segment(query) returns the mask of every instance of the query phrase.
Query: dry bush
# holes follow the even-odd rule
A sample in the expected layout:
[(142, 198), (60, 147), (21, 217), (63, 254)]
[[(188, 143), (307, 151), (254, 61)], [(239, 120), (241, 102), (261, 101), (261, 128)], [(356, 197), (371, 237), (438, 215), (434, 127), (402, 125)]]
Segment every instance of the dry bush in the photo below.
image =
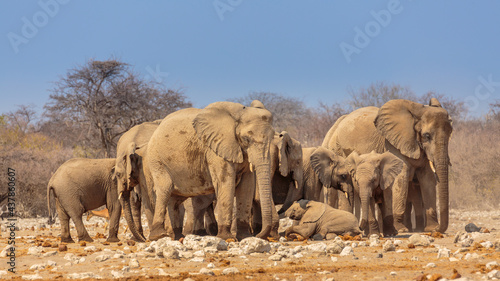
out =
[(461, 122), (454, 126), (454, 131), (450, 141), (449, 152), (452, 165), (450, 168), (450, 207), (455, 208), (481, 209), (488, 208), (498, 208), (500, 200), (500, 165), (499, 161), (500, 157), (500, 120), (491, 119), (487, 121), (483, 120), (474, 120)]

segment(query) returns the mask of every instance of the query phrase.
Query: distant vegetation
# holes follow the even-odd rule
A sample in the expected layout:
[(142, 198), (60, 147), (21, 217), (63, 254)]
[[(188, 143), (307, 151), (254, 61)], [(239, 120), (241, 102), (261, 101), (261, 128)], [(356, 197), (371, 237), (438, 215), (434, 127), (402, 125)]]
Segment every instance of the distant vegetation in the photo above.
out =
[[(136, 124), (161, 118), (179, 109), (192, 106), (182, 91), (177, 89), (166, 89), (163, 85), (142, 78), (131, 70), (128, 64), (113, 59), (106, 61), (89, 60), (83, 65), (71, 70), (55, 84), (49, 102), (45, 105), (43, 114), (39, 117), (32, 106), (24, 105), (13, 111), (0, 114), (0, 168), (5, 172), (9, 166), (17, 170), (17, 207), (18, 215), (25, 217), (47, 214), (46, 205), (46, 186), (51, 176), (64, 161), (74, 157), (102, 158), (115, 156), (116, 142), (121, 134)], [(380, 106), (390, 99), (403, 98), (426, 104), (433, 97), (437, 97), (453, 118), (454, 130), (449, 149), (452, 166), (450, 170), (450, 203), (452, 208), (498, 208), (500, 199), (500, 101), (493, 103), (489, 114), (480, 118), (468, 118), (465, 104), (447, 96), (431, 92), (418, 96), (409, 87), (379, 82), (365, 88), (348, 90), (349, 97), (347, 101), (330, 104), (321, 103), (315, 107), (307, 106), (302, 100), (274, 93), (262, 92), (251, 93), (244, 97), (231, 100), (248, 105), (255, 99), (260, 99), (273, 114), (275, 131), (286, 130), (305, 147), (320, 145), (326, 133), (339, 117), (361, 107), (373, 105)], [(7, 185), (6, 177), (0, 177), (0, 194), (5, 193)]]

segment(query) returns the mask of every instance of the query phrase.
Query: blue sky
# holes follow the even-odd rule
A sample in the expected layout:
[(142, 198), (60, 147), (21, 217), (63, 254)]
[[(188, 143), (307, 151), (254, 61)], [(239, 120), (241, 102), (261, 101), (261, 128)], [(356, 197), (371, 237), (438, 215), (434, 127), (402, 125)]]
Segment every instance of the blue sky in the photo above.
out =
[(500, 1), (418, 1), (414, 0), (354, 1), (296, 1), (292, 0), (270, 1), (229, 0), (191, 1), (109, 1), (41, 0), (37, 1), (0, 1), (0, 114), (16, 109), (15, 104), (35, 104), (40, 111), (48, 100), (52, 83), (73, 68), (92, 58), (103, 60), (114, 56), (134, 66), (136, 72), (161, 80), (167, 87), (184, 88), (186, 94), (196, 107), (203, 107), (212, 102), (243, 96), (254, 91), (267, 91), (300, 98), (308, 105), (315, 106), (320, 101), (327, 103), (346, 101), (348, 88), (368, 87), (373, 82), (382, 81), (408, 86), (419, 95), (431, 90), (468, 102), (473, 115), (486, 114), (489, 104), (500, 98)]

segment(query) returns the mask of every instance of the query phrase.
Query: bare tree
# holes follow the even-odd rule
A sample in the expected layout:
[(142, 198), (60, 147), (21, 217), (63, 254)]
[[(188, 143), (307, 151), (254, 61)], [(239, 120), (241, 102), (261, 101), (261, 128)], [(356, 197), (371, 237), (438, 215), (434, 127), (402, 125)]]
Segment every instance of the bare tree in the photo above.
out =
[(13, 126), (16, 131), (17, 129), (20, 133), (25, 134), (31, 131), (31, 132), (35, 130), (35, 126), (34, 122), (37, 118), (37, 114), (35, 110), (35, 105), (17, 105), (18, 109), (15, 111), (7, 113), (6, 115), (11, 126)]
[[(49, 103), (45, 105), (45, 115), (51, 123), (62, 124), (76, 129), (84, 134), (84, 146), (94, 145), (100, 147), (104, 152), (104, 157), (111, 157), (114, 152), (116, 141), (120, 135), (135, 125), (147, 121), (163, 118), (168, 114), (178, 109), (191, 106), (191, 104), (180, 90), (166, 89), (160, 84), (142, 79), (139, 75), (132, 72), (128, 64), (114, 59), (99, 61), (91, 59), (84, 64), (68, 71), (65, 76), (56, 82), (51, 94)], [(99, 140), (99, 145), (95, 145), (95, 139)]]
[(394, 99), (406, 99), (416, 101), (417, 99), (416, 95), (410, 88), (401, 86), (397, 84), (393, 84), (389, 85), (384, 82), (377, 82), (372, 84), (367, 88), (361, 88), (358, 90), (348, 89), (348, 92), (352, 99), (348, 102), (352, 109), (353, 110), (363, 107), (369, 106), (373, 106), (380, 107), (388, 101)]
[(463, 120), (467, 117), (468, 111), (463, 101), (459, 101), (451, 97), (440, 94), (433, 91), (430, 91), (425, 94), (419, 97), (417, 101), (423, 104), (428, 104), (431, 98), (437, 98), (441, 104), (448, 112), (453, 121)]

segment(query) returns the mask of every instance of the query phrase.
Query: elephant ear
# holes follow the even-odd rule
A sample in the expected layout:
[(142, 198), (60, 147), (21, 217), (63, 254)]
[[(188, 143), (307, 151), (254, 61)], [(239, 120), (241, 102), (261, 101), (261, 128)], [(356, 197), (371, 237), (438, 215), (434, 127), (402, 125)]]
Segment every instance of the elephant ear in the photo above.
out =
[(386, 152), (380, 155), (380, 185), (381, 189), (384, 190), (387, 188), (391, 188), (397, 176), (401, 173), (403, 166), (403, 161), (396, 156), (390, 152)]
[(133, 142), (128, 145), (126, 155), (123, 156), (126, 164), (125, 168), (127, 179), (127, 183), (128, 189), (129, 191), (139, 183), (139, 171), (141, 164), (141, 157), (139, 156), (135, 153), (136, 149), (136, 144)]
[(264, 105), (261, 101), (257, 100), (253, 100), (250, 106), (256, 108), (266, 109)]
[(227, 109), (214, 106), (203, 109), (193, 120), (193, 125), (197, 136), (202, 142), (206, 144), (219, 156), (228, 161), (236, 163), (243, 163), (243, 152), (237, 140), (235, 131), (236, 127), (236, 123), (235, 119)]
[(290, 154), (290, 150), (291, 138), (287, 132), (286, 131), (282, 131), (279, 135), (279, 141), (277, 145), (278, 149), (279, 167), (280, 174), (285, 177), (290, 173), (289, 158)]
[(336, 155), (331, 151), (324, 147), (319, 147), (311, 154), (310, 159), (311, 166), (315, 172), (318, 176), (322, 184), (327, 187), (332, 187), (333, 184), (332, 179), (334, 168), (338, 165), (340, 161), (340, 157)]
[(429, 106), (438, 107), (442, 107), (442, 106), (438, 100), (437, 98), (431, 98), (429, 102)]
[(356, 170), (357, 166), (361, 161), (362, 160), (359, 154), (355, 151), (354, 151), (346, 158), (345, 163), (349, 173), (353, 179), (355, 178)]
[(416, 159), (420, 158), (420, 147), (417, 138), (417, 133), (415, 130), (415, 125), (419, 120), (423, 113), (424, 105), (407, 100), (391, 100), (386, 103), (379, 109), (378, 114), (374, 121), (375, 126), (384, 138), (404, 155), (410, 158)]
[(316, 223), (323, 215), (326, 211), (327, 206), (326, 204), (310, 200), (307, 204), (306, 207), (306, 211), (301, 220), (302, 223)]

